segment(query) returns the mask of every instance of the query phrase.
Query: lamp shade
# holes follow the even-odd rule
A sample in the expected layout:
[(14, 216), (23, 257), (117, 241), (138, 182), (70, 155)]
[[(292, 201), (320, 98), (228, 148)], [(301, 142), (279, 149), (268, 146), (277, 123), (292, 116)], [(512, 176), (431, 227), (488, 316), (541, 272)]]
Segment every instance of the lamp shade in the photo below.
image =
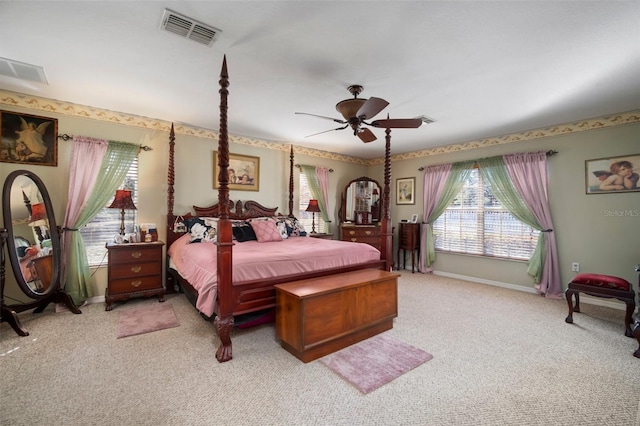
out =
[(46, 209), (44, 203), (38, 203), (31, 206), (30, 226), (46, 226), (47, 222), (45, 221), (48, 219)]
[(309, 201), (308, 207), (306, 209), (307, 212), (313, 212), (313, 213), (321, 211), (318, 204), (318, 200), (312, 199)]
[(135, 211), (136, 207), (131, 197), (131, 190), (117, 190), (115, 197), (112, 203), (108, 208), (128, 209), (134, 209)]

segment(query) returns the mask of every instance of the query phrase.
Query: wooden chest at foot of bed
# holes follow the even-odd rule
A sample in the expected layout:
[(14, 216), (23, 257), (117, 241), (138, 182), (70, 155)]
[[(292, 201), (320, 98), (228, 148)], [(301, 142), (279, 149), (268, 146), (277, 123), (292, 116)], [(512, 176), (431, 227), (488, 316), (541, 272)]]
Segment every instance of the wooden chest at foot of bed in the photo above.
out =
[(397, 279), (399, 274), (373, 269), (367, 269), (276, 285), (276, 335), (281, 341), (281, 346), (304, 362), (311, 361), (392, 328), (394, 319), (397, 315)]

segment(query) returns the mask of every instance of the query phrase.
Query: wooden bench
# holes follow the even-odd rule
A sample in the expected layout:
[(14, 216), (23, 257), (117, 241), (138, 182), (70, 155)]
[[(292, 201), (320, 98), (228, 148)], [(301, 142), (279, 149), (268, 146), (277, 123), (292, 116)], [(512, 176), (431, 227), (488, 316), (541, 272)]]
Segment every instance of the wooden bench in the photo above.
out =
[(397, 278), (401, 275), (380, 270), (367, 269), (276, 285), (276, 337), (281, 340), (282, 347), (306, 363), (392, 328), (393, 318), (397, 317)]

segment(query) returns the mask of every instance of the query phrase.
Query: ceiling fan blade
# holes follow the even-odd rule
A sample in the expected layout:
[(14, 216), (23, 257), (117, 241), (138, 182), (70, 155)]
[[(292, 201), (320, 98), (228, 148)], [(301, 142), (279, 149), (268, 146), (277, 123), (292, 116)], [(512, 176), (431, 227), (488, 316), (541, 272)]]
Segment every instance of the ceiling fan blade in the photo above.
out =
[(377, 138), (376, 137), (371, 130), (366, 128), (363, 128), (358, 131), (357, 135), (364, 143), (368, 143), (376, 140)]
[(371, 97), (363, 104), (357, 112), (356, 117), (362, 119), (371, 119), (385, 108), (389, 104), (386, 100), (379, 98)]
[(421, 126), (422, 120), (418, 118), (414, 118), (410, 119), (388, 119), (376, 120), (370, 123), (371, 126), (381, 128), (417, 128)]
[(295, 114), (302, 115), (307, 115), (311, 116), (325, 119), (329, 120), (342, 124), (346, 124), (346, 121), (330, 117), (313, 114), (301, 112), (295, 112)]
[(343, 127), (335, 128), (336, 129), (331, 129), (313, 134), (305, 136), (305, 138), (314, 136), (333, 131), (346, 129), (348, 126), (348, 124)]

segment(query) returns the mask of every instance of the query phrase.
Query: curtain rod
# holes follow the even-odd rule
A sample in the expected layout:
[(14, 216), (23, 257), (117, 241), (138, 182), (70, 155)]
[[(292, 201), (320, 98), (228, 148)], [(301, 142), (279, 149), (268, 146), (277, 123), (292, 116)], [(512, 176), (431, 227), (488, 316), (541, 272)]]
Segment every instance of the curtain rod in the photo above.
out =
[[(56, 138), (61, 139), (65, 141), (73, 140), (74, 138), (74, 136), (73, 135), (69, 135), (65, 133), (66, 134), (58, 134)], [(154, 149), (150, 147), (145, 145), (141, 145), (139, 150), (150, 151)]]
[[(294, 166), (300, 169), (301, 169), (301, 165), (299, 164), (295, 164)], [(329, 172), (333, 173), (331, 172), (334, 172), (334, 170), (330, 168), (329, 171)]]
[[(550, 150), (545, 153), (547, 157), (554, 156), (552, 155), (558, 154), (558, 151), (552, 150)], [(418, 168), (418, 171), (423, 171), (425, 170), (425, 166), (420, 166), (422, 167)]]

